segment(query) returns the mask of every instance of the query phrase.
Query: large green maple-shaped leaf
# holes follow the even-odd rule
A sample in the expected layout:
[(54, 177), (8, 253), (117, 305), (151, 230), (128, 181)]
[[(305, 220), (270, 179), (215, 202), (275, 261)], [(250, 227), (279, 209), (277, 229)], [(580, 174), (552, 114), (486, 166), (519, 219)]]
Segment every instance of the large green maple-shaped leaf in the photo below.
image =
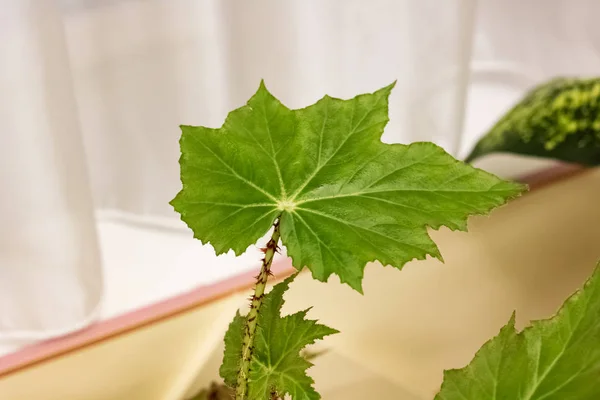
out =
[(469, 365), (463, 369), (446, 371), (444, 381), (440, 393), (436, 396), (435, 400), (478, 400), (482, 399), (523, 400), (600, 400), (600, 264), (582, 290), (570, 297), (555, 316), (546, 320), (536, 321), (529, 327), (519, 333), (514, 328), (514, 316), (498, 335), (483, 346)]
[(245, 106), (231, 112), (220, 129), (182, 126), (180, 167), (183, 189), (171, 203), (202, 243), (211, 243), (218, 255), (231, 249), (238, 255), (265, 234), (277, 218), (281, 218), (282, 241), (296, 268), (308, 267), (316, 279), (324, 281), (332, 274), (338, 274), (341, 280), (360, 291), (364, 267), (367, 262), (376, 260), (399, 268), (411, 259), (424, 259), (428, 254), (441, 259), (438, 249), (428, 235), (426, 227), (465, 230), (467, 216), (477, 214), (484, 214), (524, 191), (523, 185), (508, 182), (458, 161), (433, 143), (383, 144), (380, 139), (388, 119), (388, 98), (393, 84), (371, 94), (360, 95), (350, 100), (341, 100), (326, 96), (313, 105), (300, 110), (290, 110), (271, 95), (261, 82), (260, 88)]
[(466, 160), (471, 161), (491, 153), (504, 152), (555, 159), (587, 165), (600, 165), (600, 78), (587, 79), (557, 78), (537, 86), (525, 95), (523, 99), (504, 115), (486, 135), (480, 139)]
[[(316, 400), (321, 398), (312, 386), (314, 380), (306, 374), (306, 370), (313, 364), (301, 355), (301, 350), (314, 342), (339, 331), (305, 318), (308, 310), (301, 311), (284, 317), (280, 316), (284, 293), (295, 276), (295, 274), (275, 286), (266, 296), (258, 317), (258, 328), (253, 350), (248, 383), (248, 399), (269, 399), (274, 392), (281, 399), (288, 393), (294, 400)], [(242, 347), (244, 324), (244, 318), (238, 313), (230, 325), (225, 337), (225, 351), (220, 373), (225, 382), (232, 387), (236, 385)]]

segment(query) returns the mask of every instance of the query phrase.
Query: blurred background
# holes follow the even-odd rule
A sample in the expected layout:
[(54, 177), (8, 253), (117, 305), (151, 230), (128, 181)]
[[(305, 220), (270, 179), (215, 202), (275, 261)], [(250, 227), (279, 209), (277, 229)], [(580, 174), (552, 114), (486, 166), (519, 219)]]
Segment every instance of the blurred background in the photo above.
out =
[[(196, 243), (168, 204), (179, 189), (179, 124), (220, 126), (229, 110), (243, 105), (264, 78), (269, 89), (290, 108), (301, 108), (326, 95), (344, 98), (375, 90), (397, 80), (390, 102), (390, 121), (383, 139), (388, 142), (434, 141), (456, 157), (464, 157), (482, 134), (531, 86), (558, 75), (588, 76), (600, 71), (600, 2), (592, 0), (290, 0), (0, 0), (0, 355), (32, 342), (74, 331), (100, 319), (111, 317), (253, 268), (258, 258), (254, 248), (238, 259), (231, 254), (216, 257), (211, 248)], [(513, 177), (545, 167), (549, 162), (504, 155), (477, 164), (502, 176)]]

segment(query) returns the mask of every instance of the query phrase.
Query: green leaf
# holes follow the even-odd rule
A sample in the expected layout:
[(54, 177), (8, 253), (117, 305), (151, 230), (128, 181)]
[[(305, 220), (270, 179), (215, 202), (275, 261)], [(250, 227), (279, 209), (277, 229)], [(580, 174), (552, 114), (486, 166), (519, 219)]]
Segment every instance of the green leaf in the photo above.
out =
[(519, 400), (595, 400), (600, 398), (600, 263), (583, 289), (570, 297), (555, 316), (546, 320), (536, 321), (519, 334), (514, 328), (514, 315), (506, 326), (502, 328), (499, 335), (488, 342), (480, 349), (470, 364), (462, 369), (446, 371), (440, 393), (436, 396), (436, 400), (494, 399)]
[(282, 241), (296, 268), (308, 267), (316, 279), (324, 281), (332, 274), (337, 274), (341, 281), (360, 291), (364, 268), (367, 262), (376, 260), (400, 268), (411, 259), (424, 259), (428, 254), (441, 259), (438, 249), (428, 235), (426, 227), (465, 230), (468, 215), (483, 214), (517, 196), (525, 189), (523, 185), (503, 181), (492, 175), (457, 161), (441, 148), (431, 143), (415, 143), (411, 145), (383, 144), (380, 139), (388, 119), (388, 98), (393, 84), (371, 94), (360, 95), (350, 100), (341, 100), (326, 96), (313, 105), (300, 110), (290, 110), (273, 97), (263, 84), (245, 106), (231, 112), (220, 129), (182, 126), (180, 166), (183, 189), (171, 203), (202, 243), (211, 243), (218, 254), (232, 249), (239, 255), (266, 233), (277, 217), (281, 218)]
[(238, 311), (229, 326), (224, 339), (225, 347), (223, 360), (219, 372), (225, 383), (230, 387), (235, 387), (237, 382), (237, 374), (240, 366), (243, 343), (243, 335), (245, 323), (245, 319)]
[(588, 79), (577, 79), (557, 78), (536, 87), (528, 93), (524, 98), (496, 123), (494, 127), (478, 142), (466, 160), (471, 161), (490, 153), (503, 152), (550, 158), (587, 165), (600, 165), (600, 78)]
[[(284, 317), (280, 316), (284, 293), (295, 276), (295, 274), (274, 287), (266, 296), (258, 317), (258, 327), (252, 355), (248, 386), (250, 399), (267, 399), (274, 391), (281, 398), (288, 394), (295, 400), (311, 400), (321, 398), (312, 386), (314, 380), (306, 374), (306, 370), (313, 365), (300, 353), (305, 347), (338, 331), (305, 318), (308, 310), (301, 311)], [(220, 375), (228, 385), (232, 386), (236, 384), (242, 346), (244, 319), (238, 312), (225, 335), (225, 350)]]

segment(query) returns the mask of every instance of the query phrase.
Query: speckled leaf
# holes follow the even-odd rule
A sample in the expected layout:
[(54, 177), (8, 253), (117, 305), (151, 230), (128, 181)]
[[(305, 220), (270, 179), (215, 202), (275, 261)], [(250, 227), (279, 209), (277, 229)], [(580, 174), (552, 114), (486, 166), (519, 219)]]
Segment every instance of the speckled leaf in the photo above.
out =
[[(258, 328), (251, 359), (248, 387), (248, 399), (269, 399), (274, 392), (282, 399), (286, 393), (294, 400), (317, 400), (321, 397), (312, 386), (314, 380), (305, 373), (313, 365), (300, 353), (305, 347), (329, 335), (337, 333), (334, 329), (305, 318), (308, 310), (282, 317), (280, 313), (284, 302), (283, 295), (296, 275), (294, 275), (274, 287), (266, 296), (258, 318)], [(228, 385), (235, 386), (242, 348), (242, 343), (244, 320), (238, 313), (230, 325), (225, 337), (225, 350), (220, 375)]]
[(462, 369), (446, 371), (443, 385), (435, 400), (501, 399), (506, 400), (595, 400), (600, 398), (600, 264), (582, 290), (570, 297), (555, 316), (546, 320), (536, 321), (519, 334), (514, 328), (514, 315), (506, 326), (502, 328), (499, 335), (485, 344), (479, 351), (469, 365)]
[(600, 78), (588, 79), (575, 79), (557, 78), (535, 88), (531, 91), (501, 119), (496, 124), (476, 145), (466, 160), (469, 162), (490, 153), (504, 152), (549, 158), (586, 165), (600, 165)]
[(393, 85), (349, 100), (341, 100), (326, 96), (313, 105), (300, 110), (290, 110), (273, 97), (262, 84), (246, 106), (231, 112), (220, 129), (184, 126), (181, 141), (182, 156), (180, 160), (183, 189), (171, 203), (199, 240), (213, 245), (218, 254), (233, 249), (238, 255), (265, 234), (277, 218), (281, 218), (282, 241), (296, 268), (308, 267), (316, 279), (324, 281), (332, 274), (337, 274), (342, 281), (360, 291), (364, 268), (367, 262), (376, 260), (399, 268), (412, 259), (423, 259), (428, 255), (441, 258), (438, 249), (428, 235), (426, 227), (466, 230), (467, 216), (477, 214), (484, 214), (524, 191), (523, 185), (508, 182), (458, 161), (433, 143), (415, 143), (411, 145), (383, 144), (380, 139), (388, 119), (388, 98)]

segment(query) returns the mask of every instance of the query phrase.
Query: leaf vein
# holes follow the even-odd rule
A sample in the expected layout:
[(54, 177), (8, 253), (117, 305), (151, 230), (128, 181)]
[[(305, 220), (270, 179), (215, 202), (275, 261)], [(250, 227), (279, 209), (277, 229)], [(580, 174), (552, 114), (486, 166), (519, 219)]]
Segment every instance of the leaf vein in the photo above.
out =
[(198, 135), (191, 135), (197, 143), (198, 143), (210, 152), (219, 162), (233, 173), (235, 177), (236, 177), (241, 181), (252, 187), (256, 190), (260, 192), (274, 201), (277, 202), (277, 200), (275, 197), (265, 190), (251, 181), (242, 176), (230, 166), (218, 155), (213, 151), (210, 147), (203, 143), (203, 141), (195, 137)]
[[(358, 123), (354, 127), (348, 135), (343, 139), (341, 143), (327, 160), (322, 165), (318, 165), (316, 169), (294, 193), (292, 197), (294, 200), (302, 191), (314, 178), (327, 163), (332, 159), (354, 134), (358, 133), (357, 129), (364, 120), (375, 110), (379, 108), (378, 105), (382, 98), (385, 98), (385, 96), (380, 96), (375, 103), (371, 109), (366, 112)], [(370, 126), (360, 131), (367, 130), (373, 126)], [(353, 105), (355, 105), (357, 101), (353, 101)]]
[[(401, 241), (395, 238), (386, 235), (382, 233), (372, 229), (366, 228), (366, 227), (350, 223), (349, 221), (343, 220), (329, 214), (317, 211), (312, 209), (306, 208), (299, 208), (298, 209), (322, 216), (338, 222), (345, 225), (349, 226), (353, 226), (366, 231), (377, 235), (404, 246), (414, 248), (423, 251), (427, 254), (429, 254), (429, 250), (407, 243)], [(400, 224), (396, 224), (396, 225), (400, 226)]]

